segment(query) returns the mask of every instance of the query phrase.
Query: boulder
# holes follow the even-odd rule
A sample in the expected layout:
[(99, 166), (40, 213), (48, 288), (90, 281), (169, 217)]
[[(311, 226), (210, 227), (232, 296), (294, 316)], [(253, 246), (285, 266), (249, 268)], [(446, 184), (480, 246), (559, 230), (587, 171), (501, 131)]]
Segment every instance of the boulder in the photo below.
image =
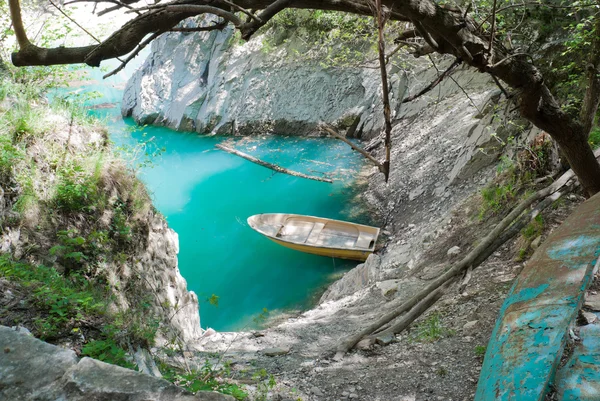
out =
[(43, 401), (65, 400), (74, 401), (113, 401), (117, 400), (130, 401), (138, 400), (151, 401), (234, 401), (232, 397), (214, 392), (200, 392), (194, 395), (172, 384), (165, 380), (89, 358), (79, 359), (73, 351), (60, 348), (19, 332), (8, 327), (0, 326), (0, 399), (26, 401), (30, 400)]

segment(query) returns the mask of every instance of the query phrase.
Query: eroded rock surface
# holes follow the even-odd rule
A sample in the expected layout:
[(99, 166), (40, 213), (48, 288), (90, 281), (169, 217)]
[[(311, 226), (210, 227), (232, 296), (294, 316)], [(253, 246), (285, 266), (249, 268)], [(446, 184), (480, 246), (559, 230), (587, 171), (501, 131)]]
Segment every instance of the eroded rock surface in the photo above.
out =
[(0, 399), (25, 401), (32, 400), (40, 401), (53, 400), (86, 401), (90, 400), (101, 401), (135, 401), (139, 400), (150, 401), (233, 401), (233, 397), (211, 392), (201, 392), (193, 395), (161, 379), (89, 358), (78, 359), (73, 351), (59, 348), (7, 327), (0, 325)]
[[(323, 60), (299, 60), (289, 55), (297, 51), (298, 43), (292, 40), (267, 51), (263, 47), (264, 36), (260, 35), (243, 44), (236, 43), (233, 29), (227, 28), (221, 31), (203, 32), (189, 34), (173, 33), (165, 34), (153, 42), (152, 51), (147, 60), (128, 82), (122, 104), (122, 115), (132, 117), (138, 122), (165, 126), (178, 130), (212, 134), (251, 134), (271, 132), (289, 135), (311, 135), (320, 121), (335, 124), (338, 128), (349, 131), (349, 136), (373, 136), (382, 126), (378, 69), (346, 66), (322, 66)], [(400, 75), (392, 75), (392, 86), (402, 88)]]

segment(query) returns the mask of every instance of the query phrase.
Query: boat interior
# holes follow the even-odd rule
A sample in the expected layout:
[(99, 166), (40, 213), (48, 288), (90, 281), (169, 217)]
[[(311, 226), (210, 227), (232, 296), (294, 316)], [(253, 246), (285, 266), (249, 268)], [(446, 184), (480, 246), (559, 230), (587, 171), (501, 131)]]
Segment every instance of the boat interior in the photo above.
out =
[(375, 232), (360, 231), (357, 227), (350, 225), (333, 222), (310, 221), (297, 217), (288, 217), (283, 224), (282, 223), (274, 237), (292, 242), (317, 246), (321, 246), (341, 248), (352, 248), (371, 249), (375, 246), (376, 234)]

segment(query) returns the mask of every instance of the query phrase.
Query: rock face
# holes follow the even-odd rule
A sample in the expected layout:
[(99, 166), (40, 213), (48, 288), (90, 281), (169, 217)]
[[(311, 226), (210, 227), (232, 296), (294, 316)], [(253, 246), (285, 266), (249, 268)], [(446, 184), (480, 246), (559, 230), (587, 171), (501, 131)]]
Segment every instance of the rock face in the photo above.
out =
[[(125, 260), (110, 259), (100, 262), (98, 268), (111, 285), (115, 299), (115, 306), (123, 312), (143, 299), (147, 299), (154, 317), (159, 318), (158, 344), (175, 336), (184, 341), (190, 341), (201, 335), (197, 294), (187, 291), (187, 283), (179, 272), (177, 255), (179, 251), (178, 236), (168, 225), (162, 216), (150, 206), (148, 198), (148, 206), (139, 216), (140, 235), (133, 237)], [(12, 207), (15, 202), (15, 196), (0, 188), (0, 220), (2, 224), (0, 236), (0, 252), (12, 254), (15, 259), (24, 259), (33, 264), (52, 263), (51, 256), (52, 237), (60, 229), (57, 225), (44, 232), (38, 228), (40, 214), (35, 210), (23, 212), (23, 224), (7, 224), (15, 213)], [(104, 138), (101, 132), (76, 126), (69, 130), (69, 119), (61, 115), (45, 116), (57, 127), (45, 133), (44, 141), (34, 142), (27, 148), (27, 155), (44, 171), (43, 177), (36, 182), (41, 199), (51, 193), (59, 178), (55, 171), (45, 167), (45, 157), (51, 153), (47, 140), (54, 145), (69, 149), (75, 155), (103, 146)], [(135, 179), (116, 160), (114, 165), (108, 165), (101, 174), (107, 177), (102, 188), (111, 198), (124, 198), (125, 183)], [(96, 219), (82, 218), (76, 222), (81, 230), (109, 230), (111, 217)], [(62, 216), (63, 220), (68, 221), (69, 216)], [(31, 249), (40, 249), (36, 254)], [(0, 182), (0, 187), (8, 184)]]
[(58, 400), (81, 401), (93, 400), (100, 401), (128, 400), (167, 401), (233, 401), (232, 397), (216, 393), (202, 392), (192, 395), (164, 380), (89, 358), (78, 359), (73, 351), (54, 346), (4, 326), (0, 326), (0, 399), (25, 401), (29, 400), (44, 401)]
[(258, 36), (243, 45), (235, 43), (232, 28), (221, 31), (203, 32), (189, 34), (171, 33), (163, 35), (153, 42), (151, 55), (128, 82), (122, 104), (122, 115), (133, 117), (138, 123), (162, 125), (178, 130), (222, 134), (249, 134), (270, 132), (292, 135), (306, 135), (312, 133), (319, 121), (332, 123), (356, 136), (367, 135), (377, 132), (381, 126), (380, 113), (374, 113), (379, 107), (379, 78), (377, 69), (343, 67), (339, 68), (322, 67), (317, 61), (302, 62), (290, 60), (285, 56), (295, 48), (293, 42), (279, 46), (266, 53), (262, 49), (262, 37)]

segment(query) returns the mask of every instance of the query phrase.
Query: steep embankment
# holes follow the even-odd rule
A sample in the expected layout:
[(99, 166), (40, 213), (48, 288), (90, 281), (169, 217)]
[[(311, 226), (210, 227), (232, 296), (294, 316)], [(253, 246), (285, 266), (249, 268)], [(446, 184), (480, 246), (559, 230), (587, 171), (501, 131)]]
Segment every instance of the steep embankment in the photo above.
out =
[(196, 295), (187, 291), (186, 284), (177, 267), (178, 237), (153, 207), (145, 189), (125, 163), (113, 154), (104, 127), (86, 117), (86, 112), (70, 104), (56, 102), (49, 106), (40, 101), (39, 82), (14, 83), (5, 75), (0, 88), (0, 144), (0, 219), (2, 227), (0, 273), (0, 324), (25, 326), (37, 336), (55, 343), (68, 343), (73, 347), (90, 355), (99, 355), (112, 345), (148, 347), (156, 342), (191, 341), (201, 333)]

